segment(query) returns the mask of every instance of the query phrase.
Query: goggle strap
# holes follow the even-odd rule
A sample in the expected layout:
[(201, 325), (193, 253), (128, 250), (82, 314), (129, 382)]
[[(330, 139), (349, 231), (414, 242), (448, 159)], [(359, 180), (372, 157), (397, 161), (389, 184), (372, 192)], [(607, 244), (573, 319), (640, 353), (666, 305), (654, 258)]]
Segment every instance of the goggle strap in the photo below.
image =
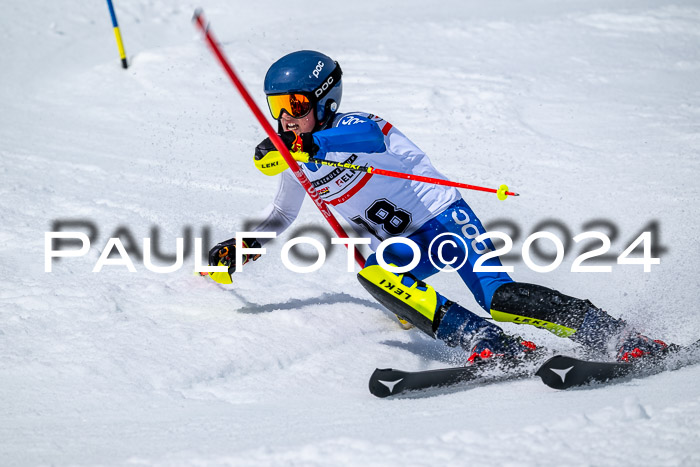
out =
[[(342, 71), (340, 65), (335, 61), (335, 68), (333, 71), (315, 91), (314, 89), (314, 97), (317, 102), (324, 98), (330, 91), (340, 80), (342, 76)], [(325, 88), (322, 85), (327, 84)]]

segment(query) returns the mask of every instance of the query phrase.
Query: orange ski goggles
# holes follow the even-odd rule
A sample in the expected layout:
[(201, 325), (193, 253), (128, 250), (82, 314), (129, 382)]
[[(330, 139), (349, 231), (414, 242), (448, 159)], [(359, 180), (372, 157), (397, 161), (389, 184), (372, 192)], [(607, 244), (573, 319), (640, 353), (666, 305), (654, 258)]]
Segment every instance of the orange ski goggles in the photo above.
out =
[(271, 115), (275, 120), (279, 120), (283, 111), (286, 111), (292, 118), (302, 118), (306, 116), (313, 110), (315, 105), (324, 99), (335, 85), (340, 82), (342, 75), (342, 71), (339, 64), (335, 61), (335, 68), (313, 92), (308, 92), (300, 91), (269, 95), (267, 97), (268, 104)]
[(268, 105), (272, 116), (274, 119), (278, 120), (281, 116), (282, 111), (286, 111), (292, 118), (302, 118), (309, 114), (313, 108), (312, 101), (306, 95), (299, 93), (291, 93), (289, 94), (271, 95), (267, 96)]

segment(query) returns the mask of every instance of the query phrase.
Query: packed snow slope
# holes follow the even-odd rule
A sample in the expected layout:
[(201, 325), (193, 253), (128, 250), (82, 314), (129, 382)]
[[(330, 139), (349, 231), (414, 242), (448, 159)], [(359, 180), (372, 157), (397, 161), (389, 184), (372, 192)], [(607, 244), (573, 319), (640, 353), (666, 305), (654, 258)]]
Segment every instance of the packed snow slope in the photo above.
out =
[[(587, 299), (659, 338), (685, 345), (700, 336), (697, 199), (700, 195), (700, 5), (694, 1), (627, 0), (383, 2), (262, 2), (114, 0), (131, 67), (122, 70), (105, 2), (6, 1), (0, 20), (0, 176), (0, 464), (5, 465), (359, 465), (700, 465), (700, 366), (599, 388), (555, 392), (534, 379), (392, 400), (379, 400), (368, 394), (367, 379), (375, 367), (423, 369), (463, 363), (465, 356), (415, 331), (405, 331), (363, 291), (347, 268), (344, 248), (334, 246), (323, 269), (307, 275), (287, 271), (280, 259), (281, 246), (302, 227), (317, 239), (326, 222), (308, 201), (295, 227), (268, 247), (268, 254), (236, 276), (233, 286), (222, 286), (194, 276), (191, 252), (180, 270), (166, 275), (148, 271), (138, 254), (131, 255), (136, 272), (112, 264), (91, 272), (111, 236), (142, 250), (142, 239), (159, 233), (159, 250), (174, 255), (176, 238), (186, 233), (220, 242), (243, 228), (269, 203), (278, 181), (258, 173), (252, 163), (253, 148), (265, 136), (192, 25), (193, 8), (202, 6), (224, 49), (259, 104), (264, 105), (261, 82), (270, 63), (292, 50), (319, 49), (342, 63), (345, 89), (341, 110), (378, 113), (411, 137), (452, 180), (495, 187), (504, 182), (523, 196), (500, 203), (492, 194), (462, 193), (484, 222), (509, 221), (516, 255), (532, 231), (549, 230), (571, 243), (563, 263), (552, 273), (537, 273), (515, 258), (514, 279), (542, 284)], [(53, 260), (51, 274), (44, 271), (44, 234), (63, 220), (89, 222), (98, 229), (84, 257)], [(569, 268), (582, 249), (570, 239), (586, 230), (601, 230), (611, 236), (611, 273), (572, 273)], [(616, 265), (614, 258), (655, 221), (661, 261), (646, 274), (640, 265)], [(478, 307), (456, 275), (444, 273), (429, 280), (441, 293), (476, 311)], [(573, 344), (541, 331), (505, 325), (506, 329), (559, 351), (577, 352)], [(537, 227), (548, 218), (561, 224)]]

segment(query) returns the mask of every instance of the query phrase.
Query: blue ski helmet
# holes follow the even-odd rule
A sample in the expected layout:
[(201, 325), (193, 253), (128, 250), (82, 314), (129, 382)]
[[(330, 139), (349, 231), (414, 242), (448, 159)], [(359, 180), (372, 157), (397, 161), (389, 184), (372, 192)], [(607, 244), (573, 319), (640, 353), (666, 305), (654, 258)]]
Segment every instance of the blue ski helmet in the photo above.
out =
[[(264, 82), (264, 92), (268, 96), (296, 93), (306, 96), (311, 103), (317, 123), (323, 122), (337, 110), (340, 104), (342, 95), (342, 71), (339, 64), (326, 55), (316, 51), (302, 50), (285, 55), (274, 63), (267, 72)], [(274, 119), (276, 112), (270, 107)], [(268, 99), (269, 106), (271, 101)]]

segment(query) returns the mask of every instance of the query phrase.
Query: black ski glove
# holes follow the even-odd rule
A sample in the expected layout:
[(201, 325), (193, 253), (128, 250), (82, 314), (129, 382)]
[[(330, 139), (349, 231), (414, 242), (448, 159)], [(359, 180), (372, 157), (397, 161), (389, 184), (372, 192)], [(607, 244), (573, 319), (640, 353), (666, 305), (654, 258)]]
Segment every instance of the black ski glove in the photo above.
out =
[(280, 137), (288, 149), (293, 152), (298, 151), (305, 152), (312, 156), (313, 156), (318, 152), (319, 148), (314, 142), (312, 133), (302, 133), (298, 136), (293, 132), (287, 131), (280, 134)]
[[(297, 139), (297, 135), (291, 131), (288, 131), (278, 134), (285, 145), (291, 152), (300, 151), (305, 152), (312, 156), (316, 155), (319, 149), (318, 145), (315, 144), (312, 133), (302, 133)], [(272, 142), (270, 138), (266, 138), (255, 148), (255, 160), (261, 160), (268, 152), (277, 150)]]
[[(234, 238), (219, 243), (212, 248), (209, 252), (209, 266), (218, 266), (220, 262), (223, 266), (228, 266), (228, 271), (229, 275), (234, 273), (236, 270), (236, 239)], [(255, 239), (244, 239), (242, 242), (244, 248), (260, 248), (260, 243)], [(258, 254), (242, 254), (243, 264), (245, 264), (252, 260), (256, 260), (261, 256)]]
[(254, 157), (256, 161), (261, 159), (268, 153), (272, 151), (278, 151), (274, 145), (269, 137), (263, 140), (262, 142), (257, 145), (255, 149), (255, 153)]

